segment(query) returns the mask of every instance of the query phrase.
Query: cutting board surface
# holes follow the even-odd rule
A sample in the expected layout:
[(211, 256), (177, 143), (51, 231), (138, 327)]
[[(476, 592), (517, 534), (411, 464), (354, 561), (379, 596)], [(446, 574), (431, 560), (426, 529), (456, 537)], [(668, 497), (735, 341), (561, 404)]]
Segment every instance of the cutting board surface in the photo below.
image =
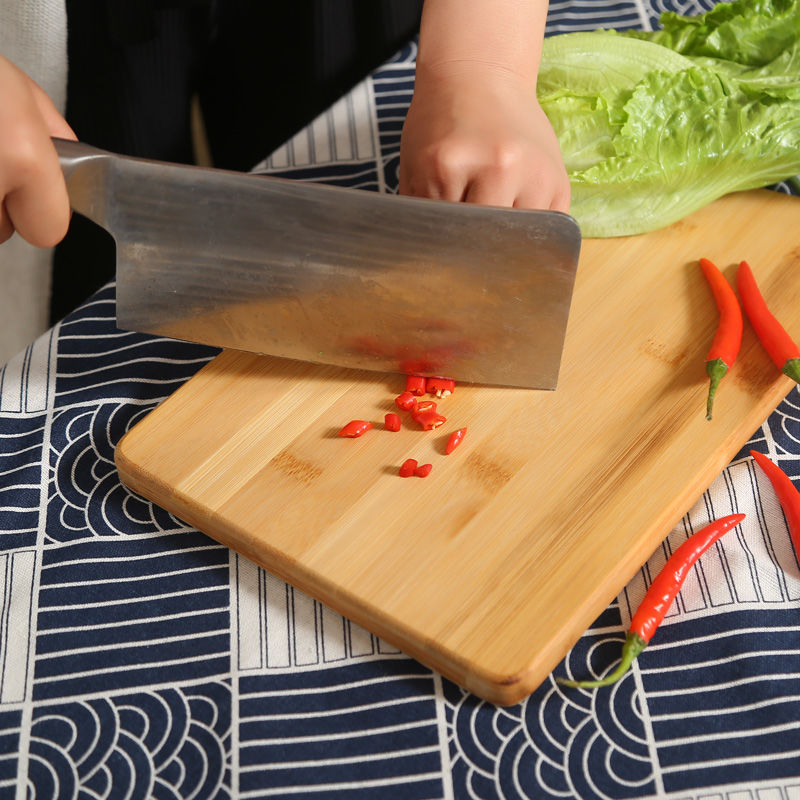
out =
[[(713, 421), (705, 420), (705, 359), (717, 321), (717, 311), (696, 260), (710, 257), (733, 282), (736, 263), (748, 259), (772, 309), (790, 330), (800, 330), (800, 199), (760, 189), (725, 197), (666, 229), (637, 237), (584, 241), (557, 391), (553, 392), (461, 385), (438, 405), (449, 421), (438, 431), (423, 432), (412, 422), (396, 433), (383, 430), (382, 419), (405, 384), (402, 377), (311, 365), (229, 351), (223, 352), (129, 432), (116, 450), (120, 476), (128, 486), (487, 700), (502, 704), (514, 703), (534, 691), (793, 386), (771, 363), (746, 322), (740, 359), (719, 388)], [(376, 427), (355, 441), (338, 437), (337, 431), (352, 418), (372, 420)], [(407, 457), (434, 464), (428, 478), (399, 478), (398, 467)], [(467, 426), (464, 443), (449, 456), (443, 454), (448, 432)]]

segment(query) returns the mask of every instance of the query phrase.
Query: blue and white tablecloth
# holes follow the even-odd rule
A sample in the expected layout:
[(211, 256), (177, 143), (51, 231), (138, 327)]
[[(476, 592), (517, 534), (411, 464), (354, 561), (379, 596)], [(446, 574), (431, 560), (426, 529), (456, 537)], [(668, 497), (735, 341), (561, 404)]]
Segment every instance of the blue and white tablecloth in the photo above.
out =
[[(481, 701), (123, 487), (114, 468), (114, 447), (126, 431), (216, 354), (209, 348), (119, 331), (115, 326), (114, 287), (110, 285), (0, 370), (0, 800), (8, 798), (328, 798), (406, 800), (426, 798), (670, 798), (690, 800), (798, 800), (800, 796), (800, 572), (775, 495), (743, 449), (621, 595), (584, 636), (555, 673), (582, 676), (606, 669), (617, 657), (627, 624), (650, 579), (678, 543), (712, 516), (744, 510), (748, 521), (702, 558), (653, 642), (618, 686), (594, 693), (562, 689), (550, 678), (525, 703), (502, 709)], [(400, 131), (413, 86), (415, 47), (412, 43), (260, 166), (262, 171), (380, 191), (396, 190)], [(553, 0), (549, 17), (550, 33), (603, 26), (652, 28), (663, 9), (699, 14), (711, 2)], [(800, 481), (800, 394), (794, 389), (751, 440)]]

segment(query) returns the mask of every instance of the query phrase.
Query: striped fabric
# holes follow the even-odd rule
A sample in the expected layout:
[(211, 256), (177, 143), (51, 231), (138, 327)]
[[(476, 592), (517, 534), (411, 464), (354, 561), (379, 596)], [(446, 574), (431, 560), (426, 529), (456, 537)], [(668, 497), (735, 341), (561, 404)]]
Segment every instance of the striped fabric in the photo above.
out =
[[(600, 672), (615, 660), (633, 611), (665, 559), (688, 535), (715, 516), (744, 510), (747, 522), (702, 557), (654, 640), (621, 683), (602, 693), (564, 691), (551, 677), (524, 703), (498, 709), (463, 691), (359, 627), (122, 487), (113, 464), (114, 447), (125, 432), (215, 355), (214, 349), (118, 331), (114, 324), (114, 286), (110, 285), (0, 371), (0, 798), (263, 798), (419, 800), (423, 798), (757, 800), (800, 799), (800, 570), (775, 496), (746, 453), (751, 446), (768, 454), (800, 482), (800, 392), (792, 391), (636, 576), (572, 649), (555, 674)], [(258, 167), (257, 171), (383, 192), (396, 192), (400, 132), (413, 87), (416, 46), (414, 41)], [(712, 2), (552, 0), (549, 33), (606, 26), (651, 28), (667, 6), (686, 14), (704, 11)]]

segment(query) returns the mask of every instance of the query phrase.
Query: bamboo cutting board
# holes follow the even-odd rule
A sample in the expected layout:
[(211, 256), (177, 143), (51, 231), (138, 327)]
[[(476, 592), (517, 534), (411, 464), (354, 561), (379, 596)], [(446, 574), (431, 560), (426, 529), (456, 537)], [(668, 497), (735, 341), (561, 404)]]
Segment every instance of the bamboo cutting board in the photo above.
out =
[[(715, 261), (732, 281), (737, 262), (748, 259), (773, 310), (790, 329), (800, 332), (800, 199), (762, 190), (728, 196), (664, 230), (636, 237), (584, 241), (558, 388), (553, 392), (462, 385), (438, 406), (449, 422), (436, 432), (421, 432), (412, 422), (396, 434), (382, 430), (382, 419), (405, 384), (401, 377), (322, 367), (229, 351), (222, 353), (125, 436), (115, 453), (120, 475), (128, 486), (487, 700), (501, 704), (517, 702), (537, 687), (643, 563), (794, 384), (775, 369), (746, 324), (740, 360), (719, 388), (712, 422), (705, 421), (705, 358), (717, 321), (717, 309), (696, 261), (703, 255)], [(434, 465), (429, 478), (400, 479), (397, 468), (409, 456)], [(353, 417), (375, 421), (375, 429), (355, 441), (335, 436)], [(464, 444), (448, 457), (443, 452), (448, 432), (467, 426)]]

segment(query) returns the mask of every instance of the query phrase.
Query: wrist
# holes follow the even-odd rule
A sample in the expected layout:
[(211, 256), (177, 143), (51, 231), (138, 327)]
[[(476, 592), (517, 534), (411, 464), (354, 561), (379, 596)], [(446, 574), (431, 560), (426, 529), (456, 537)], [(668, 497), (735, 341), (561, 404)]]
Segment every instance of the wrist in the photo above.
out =
[(480, 79), (493, 78), (520, 81), (535, 87), (538, 73), (536, 69), (528, 68), (522, 65), (508, 63), (500, 59), (493, 59), (487, 56), (443, 58), (439, 56), (431, 59), (418, 59), (416, 66), (417, 74), (439, 80), (476, 78)]
[(532, 102), (537, 102), (536, 89), (536, 74), (530, 75), (520, 73), (505, 64), (492, 61), (465, 58), (448, 60), (441, 59), (416, 64), (415, 94), (447, 96), (507, 98), (510, 102), (515, 102), (525, 96)]

